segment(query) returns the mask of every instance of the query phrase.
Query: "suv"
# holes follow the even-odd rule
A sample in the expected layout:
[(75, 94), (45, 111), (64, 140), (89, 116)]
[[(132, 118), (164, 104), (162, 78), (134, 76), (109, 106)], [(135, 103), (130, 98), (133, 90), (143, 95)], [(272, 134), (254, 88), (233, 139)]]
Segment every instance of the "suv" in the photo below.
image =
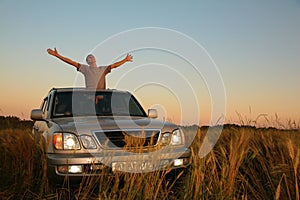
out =
[(47, 169), (48, 177), (51, 182), (60, 184), (67, 176), (71, 183), (77, 183), (85, 176), (94, 176), (99, 175), (104, 168), (113, 171), (120, 171), (132, 173), (140, 173), (154, 171), (169, 168), (173, 169), (180, 168), (184, 168), (189, 165), (191, 153), (189, 148), (185, 146), (185, 137), (180, 127), (172, 123), (157, 120), (157, 111), (154, 109), (149, 109), (147, 114), (133, 95), (126, 91), (110, 90), (93, 90), (82, 88), (53, 88), (44, 99), (40, 109), (35, 109), (31, 111), (31, 119), (34, 120), (33, 133), (35, 140), (43, 145), (47, 159)]

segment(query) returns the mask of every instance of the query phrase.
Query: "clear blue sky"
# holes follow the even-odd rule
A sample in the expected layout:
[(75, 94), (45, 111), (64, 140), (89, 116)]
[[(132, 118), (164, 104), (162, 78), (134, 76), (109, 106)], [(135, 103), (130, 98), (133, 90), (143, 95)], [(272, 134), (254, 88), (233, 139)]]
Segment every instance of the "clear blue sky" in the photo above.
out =
[[(270, 118), (276, 114), (284, 120), (292, 119), (298, 122), (300, 118), (300, 78), (300, 1), (296, 0), (206, 1), (67, 1), (30, 1), (0, 0), (0, 24), (1, 28), (0, 47), (1, 68), (0, 79), (1, 83), (0, 110), (0, 115), (16, 115), (22, 118), (28, 118), (31, 109), (39, 106), (41, 99), (51, 87), (72, 86), (76, 77), (80, 75), (71, 67), (53, 58), (46, 53), (46, 49), (56, 47), (62, 54), (79, 62), (83, 62), (86, 55), (98, 44), (115, 34), (136, 28), (151, 27), (159, 27), (175, 30), (188, 36), (203, 46), (215, 62), (223, 79), (226, 92), (226, 118), (234, 121), (237, 117), (236, 111), (243, 116), (250, 116), (249, 106), (251, 109), (251, 117), (255, 119), (259, 114), (267, 114)], [(132, 52), (135, 62), (126, 65), (121, 70), (129, 70), (147, 59), (147, 52), (139, 53)], [(205, 106), (212, 103), (199, 100), (203, 120), (208, 121), (209, 111), (205, 111)], [(154, 102), (147, 102), (141, 91), (136, 93), (146, 106), (153, 106)], [(171, 113), (166, 105), (162, 105), (168, 112), (168, 118), (176, 120), (177, 112)], [(101, 55), (96, 55), (98, 64), (111, 64), (101, 59)], [(157, 104), (163, 104), (169, 102), (152, 96), (158, 100)], [(111, 80), (119, 73), (116, 68), (115, 75), (111, 74)], [(115, 82), (108, 82), (113, 87)], [(158, 72), (160, 76), (168, 76)], [(140, 77), (145, 75), (140, 71)], [(184, 99), (183, 104), (188, 104)]]

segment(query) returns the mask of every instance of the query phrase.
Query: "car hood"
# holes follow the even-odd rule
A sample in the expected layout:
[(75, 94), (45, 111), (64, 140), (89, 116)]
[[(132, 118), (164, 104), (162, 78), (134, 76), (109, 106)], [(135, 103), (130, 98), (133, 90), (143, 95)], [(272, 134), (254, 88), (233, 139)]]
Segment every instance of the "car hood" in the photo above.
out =
[(170, 132), (174, 130), (178, 126), (172, 123), (155, 119), (152, 119), (145, 117), (99, 117), (93, 116), (95, 117), (74, 117), (62, 118), (54, 119), (53, 122), (57, 124), (61, 129), (61, 131), (66, 131), (75, 132), (79, 134), (87, 134), (99, 130), (113, 130), (136, 129), (158, 129), (164, 132), (168, 131)]

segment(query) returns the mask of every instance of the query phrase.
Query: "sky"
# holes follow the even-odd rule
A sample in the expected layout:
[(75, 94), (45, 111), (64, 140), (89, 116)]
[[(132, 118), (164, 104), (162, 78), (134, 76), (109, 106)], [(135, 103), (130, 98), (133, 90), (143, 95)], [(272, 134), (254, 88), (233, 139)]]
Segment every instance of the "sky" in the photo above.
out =
[(39, 107), (42, 100), (52, 87), (73, 87), (84, 86), (83, 76), (72, 67), (47, 54), (46, 49), (56, 47), (61, 54), (81, 63), (85, 63), (85, 58), (90, 52), (96, 56), (98, 65), (108, 65), (123, 58), (129, 52), (133, 57), (133, 61), (113, 70), (107, 77), (107, 87), (131, 91), (146, 109), (155, 107), (159, 112), (159, 118), (183, 124), (215, 124), (221, 119), (232, 123), (247, 119), (254, 120), (261, 115), (270, 120), (280, 118), (282, 122), (294, 121), (300, 125), (300, 94), (299, 90), (300, 80), (300, 0), (263, 0), (239, 1), (235, 0), (223, 1), (170, 1), (66, 1), (32, 1), (0, 0), (0, 61), (0, 115), (12, 115), (29, 120), (31, 109)]

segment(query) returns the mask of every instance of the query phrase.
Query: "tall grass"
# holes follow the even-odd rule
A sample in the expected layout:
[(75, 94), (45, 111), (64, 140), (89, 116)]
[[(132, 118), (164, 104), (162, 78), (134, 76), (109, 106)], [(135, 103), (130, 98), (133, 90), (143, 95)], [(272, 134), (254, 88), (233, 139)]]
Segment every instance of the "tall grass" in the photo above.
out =
[(299, 199), (299, 187), (300, 175), (299, 170), (300, 150), (299, 143), (300, 139), (299, 130), (260, 129), (251, 127), (225, 126), (218, 142), (212, 151), (205, 158), (201, 159), (197, 156), (197, 152), (205, 134), (207, 129), (198, 129), (197, 139), (193, 143), (193, 168), (190, 172), (186, 186), (185, 199), (276, 199)]
[[(300, 163), (300, 129), (290, 130), (281, 130), (273, 128), (256, 128), (247, 126), (227, 125), (223, 127), (221, 136), (214, 148), (206, 157), (200, 158), (198, 154), (205, 135), (207, 134), (208, 127), (193, 129), (188, 127), (183, 129), (189, 135), (197, 131), (196, 136), (191, 146), (192, 154), (192, 165), (183, 173), (175, 173), (167, 171), (139, 174), (118, 173), (113, 175), (106, 170), (97, 177), (86, 177), (79, 186), (71, 187), (67, 182), (61, 186), (55, 186), (47, 184), (45, 158), (40, 146), (36, 145), (29, 128), (0, 130), (0, 179), (0, 199), (130, 199), (294, 199), (299, 200)], [(218, 131), (220, 127), (212, 127), (211, 131)]]
[(0, 197), (5, 199), (8, 198), (12, 199), (17, 196), (20, 197), (28, 192), (35, 192), (38, 188), (42, 181), (40, 176), (42, 172), (41, 167), (41, 159), (39, 156), (41, 155), (37, 150), (29, 128), (25, 129), (9, 129), (0, 131), (0, 154), (1, 158), (0, 165), (0, 175), (1, 179), (0, 186)]

